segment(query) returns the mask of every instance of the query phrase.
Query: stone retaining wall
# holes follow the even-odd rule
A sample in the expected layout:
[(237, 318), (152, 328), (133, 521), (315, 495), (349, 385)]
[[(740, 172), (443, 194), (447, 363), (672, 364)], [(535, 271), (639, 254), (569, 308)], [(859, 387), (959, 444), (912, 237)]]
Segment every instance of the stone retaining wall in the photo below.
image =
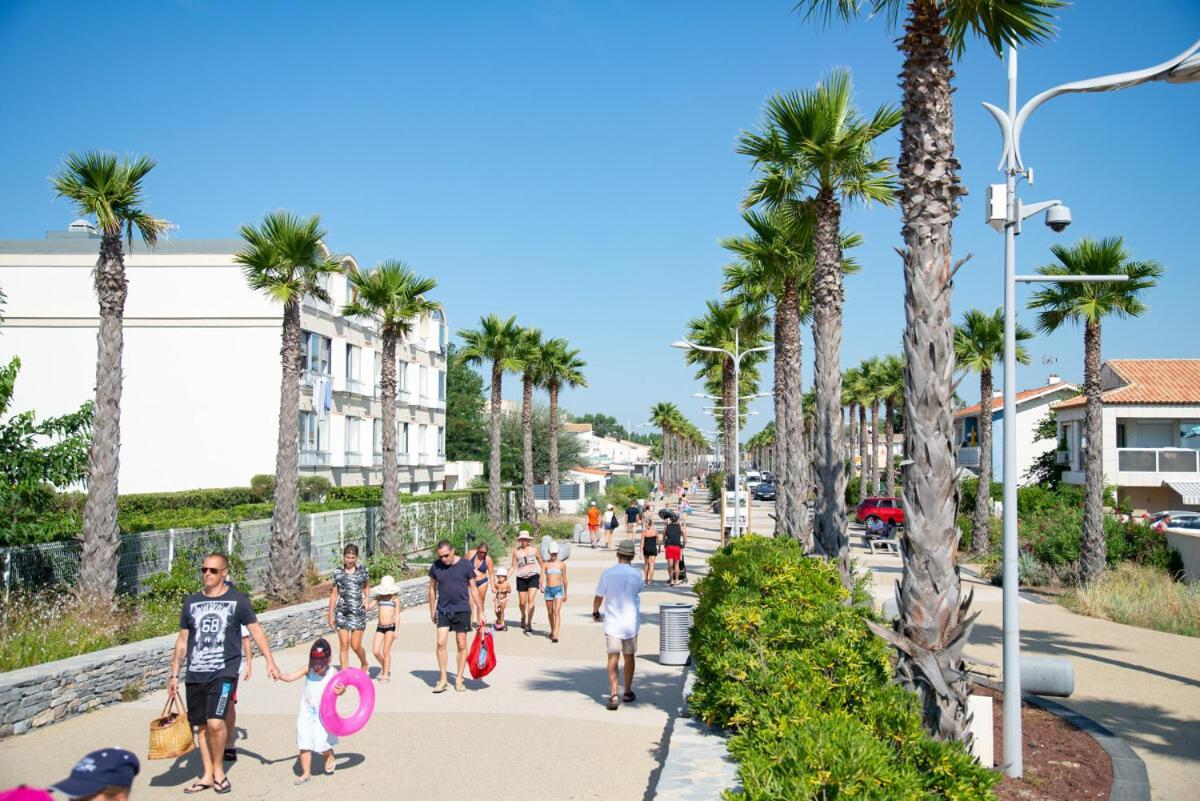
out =
[[(0, 738), (22, 733), (115, 701), (128, 700), (166, 687), (176, 635), (172, 634), (0, 674)], [(272, 649), (290, 647), (328, 633), (328, 599), (323, 599), (261, 613), (258, 617)], [(401, 582), (399, 600), (402, 608), (427, 603), (428, 579), (418, 578)]]

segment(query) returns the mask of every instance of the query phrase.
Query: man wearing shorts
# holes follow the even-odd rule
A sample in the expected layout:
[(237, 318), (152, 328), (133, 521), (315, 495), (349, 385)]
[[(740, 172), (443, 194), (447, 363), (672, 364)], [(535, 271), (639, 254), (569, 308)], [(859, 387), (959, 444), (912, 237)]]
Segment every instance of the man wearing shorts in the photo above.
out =
[[(471, 562), (456, 555), (448, 540), (441, 540), (436, 547), (437, 558), (430, 567), (429, 574), (430, 582), (428, 594), (431, 619), (437, 628), (437, 641), (436, 652), (440, 675), (432, 692), (441, 693), (448, 689), (447, 672), (447, 639), (451, 630), (455, 632), (457, 651), (457, 667), (455, 691), (465, 692), (464, 680), (467, 654), (467, 636), (477, 604), (477, 594), (471, 591), (475, 570)], [(483, 611), (478, 609), (478, 619), (483, 622)]]
[(625, 528), (627, 538), (632, 538), (635, 533), (636, 526), (640, 519), (641, 513), (641, 508), (636, 500), (631, 500), (625, 510), (626, 516), (626, 523)]
[[(603, 605), (603, 624), (607, 653), (607, 669), (610, 685), (610, 692), (607, 708), (616, 711), (622, 698), (626, 703), (634, 701), (636, 697), (632, 689), (637, 636), (640, 625), (639, 593), (643, 585), (642, 573), (631, 564), (635, 554), (635, 543), (631, 540), (623, 540), (617, 547), (618, 564), (606, 569), (598, 581), (593, 606), (593, 620), (601, 621), (601, 606)], [(624, 696), (618, 695), (618, 662), (624, 654)]]
[(587, 511), (587, 527), (591, 546), (594, 550), (599, 539), (600, 519), (600, 512), (594, 500), (592, 500)]
[(203, 768), (203, 776), (187, 788), (184, 793), (193, 794), (212, 788), (218, 793), (227, 793), (232, 789), (224, 770), (222, 758), (227, 737), (226, 716), (236, 690), (243, 651), (241, 627), (245, 626), (265, 659), (268, 674), (273, 680), (280, 677), (264, 633), (258, 622), (249, 597), (224, 583), (228, 573), (228, 560), (222, 553), (213, 553), (205, 557), (202, 568), (203, 589), (184, 599), (180, 619), (180, 629), (173, 655), (168, 691), (174, 695), (178, 687), (178, 674), (185, 654), (187, 659), (186, 694), (189, 721), (197, 733)]

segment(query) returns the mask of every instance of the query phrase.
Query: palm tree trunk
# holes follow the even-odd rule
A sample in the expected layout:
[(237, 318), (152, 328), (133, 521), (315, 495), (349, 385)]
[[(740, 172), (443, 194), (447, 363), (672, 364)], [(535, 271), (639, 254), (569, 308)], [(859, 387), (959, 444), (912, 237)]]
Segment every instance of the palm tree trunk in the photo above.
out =
[(844, 458), (849, 465), (848, 476), (851, 481), (858, 477), (861, 487), (861, 465), (856, 465), (854, 457), (858, 449), (858, 440), (859, 436), (857, 410), (857, 404), (851, 403), (847, 408), (848, 420), (848, 426), (847, 449)]
[(870, 465), (868, 451), (869, 439), (867, 435), (867, 408), (865, 404), (858, 404), (858, 417), (859, 473), (859, 499), (869, 497)]
[(776, 301), (774, 320), (774, 376), (773, 380), (775, 435), (772, 451), (780, 457), (780, 465), (778, 469), (773, 468), (776, 482), (775, 537), (787, 537), (799, 534), (789, 527), (788, 509), (792, 499), (793, 482), (797, 477), (789, 473), (786, 455), (788, 443), (788, 428), (791, 418), (788, 405), (791, 397), (787, 390), (789, 375), (790, 353), (788, 339), (789, 318), (795, 307), (794, 302), (785, 302), (784, 295), (795, 295), (795, 279), (786, 279), (782, 293)]
[(872, 495), (879, 495), (879, 480), (880, 476), (878, 448), (878, 413), (879, 407), (877, 401), (873, 401), (870, 408), (871, 427), (869, 456), (870, 460), (869, 487)]
[(298, 481), (299, 477), (299, 386), (302, 336), (299, 299), (293, 299), (284, 304), (281, 340), (281, 386), (278, 428), (276, 478), (267, 579), (267, 594), (278, 602), (295, 601), (303, 589), (303, 569), (300, 550)]
[(534, 534), (540, 533), (540, 529), (534, 497), (534, 479), (532, 433), (532, 416), (533, 382), (532, 377), (526, 373), (523, 379), (522, 425), (523, 471), (522, 512), (525, 520), (532, 525)]
[(560, 514), (558, 449), (558, 382), (550, 382), (549, 389), (550, 438), (549, 445), (549, 502), (548, 509), (549, 515), (554, 516)]
[(489, 484), (488, 507), (489, 520), (493, 531), (497, 536), (501, 536), (503, 527), (502, 514), (501, 483), (501, 413), (502, 369), (499, 361), (493, 361), (491, 384), (491, 421), (489, 465)]
[(972, 523), (972, 551), (979, 554), (986, 553), (989, 546), (991, 508), (990, 487), (992, 472), (992, 408), (993, 390), (991, 368), (984, 368), (980, 373), (981, 407), (979, 417), (979, 437), (980, 457), (978, 483)]
[(816, 197), (816, 229), (814, 239), (815, 265), (812, 290), (814, 314), (813, 327), (815, 358), (815, 413), (817, 420), (817, 451), (816, 455), (818, 483), (817, 512), (814, 531), (815, 549), (829, 559), (835, 559), (843, 582), (849, 589), (854, 584), (850, 569), (846, 514), (844, 499), (845, 477), (841, 427), (839, 423), (841, 404), (840, 350), (841, 346), (843, 289), (840, 238), (840, 209), (831, 191), (825, 188)]
[(1098, 578), (1106, 571), (1107, 545), (1104, 533), (1103, 515), (1102, 424), (1101, 384), (1101, 327), (1099, 321), (1086, 321), (1084, 331), (1084, 364), (1085, 426), (1087, 441), (1085, 468), (1084, 522), (1080, 564), (1080, 582), (1085, 585)]
[(670, 487), (668, 471), (668, 448), (669, 432), (667, 427), (664, 423), (661, 430), (661, 451), (662, 473), (660, 478), (665, 492)]
[(895, 497), (895, 459), (892, 452), (895, 432), (894, 427), (894, 401), (890, 397), (885, 400), (885, 434), (886, 442), (885, 447), (886, 455), (886, 491), (888, 497)]
[(382, 437), (382, 474), (381, 503), (382, 523), (379, 535), (379, 548), (385, 553), (390, 553), (400, 542), (399, 524), (400, 520), (399, 472), (396, 454), (396, 336), (393, 330), (385, 329), (383, 333), (382, 363), (380, 381), (383, 394), (382, 413), (383, 426)]
[(722, 356), (722, 377), (722, 428), (725, 441), (725, 455), (727, 466), (727, 471), (732, 472), (735, 467), (735, 455), (738, 444), (734, 436), (735, 417), (738, 413), (737, 394), (739, 390), (734, 379), (734, 371), (731, 358)]
[(902, 70), (903, 106), (899, 168), (903, 222), (906, 326), (904, 336), (906, 367), (905, 398), (905, 457), (913, 461), (901, 478), (907, 532), (903, 541), (904, 571), (898, 595), (899, 617), (894, 630), (879, 630), (898, 648), (897, 680), (920, 697), (924, 729), (937, 739), (968, 742), (968, 689), (961, 654), (971, 626), (957, 564), (955, 456), (952, 411), (953, 350), (951, 225), (961, 193), (953, 136), (952, 67), (941, 0), (912, 0), (904, 38), (899, 46), (906, 59)]
[[(777, 317), (785, 318), (782, 328), (776, 335), (777, 348), (781, 353), (784, 378), (779, 396), (784, 399), (784, 425), (781, 430), (779, 421), (781, 417), (777, 409), (775, 441), (779, 460), (776, 478), (777, 498), (787, 495), (783, 511), (777, 509), (777, 516), (785, 522), (787, 534), (801, 540), (806, 551), (811, 550), (812, 533), (804, 504), (806, 493), (803, 436), (804, 432), (803, 393), (801, 381), (802, 353), (798, 291), (794, 281), (787, 281), (784, 285), (777, 308)], [(777, 366), (781, 362), (777, 354)]]
[(122, 391), (123, 315), (127, 289), (120, 232), (104, 234), (94, 275), (94, 283), (99, 305), (99, 325), (97, 338), (96, 389), (92, 434), (88, 457), (88, 489), (84, 512), (84, 529), (79, 580), (81, 596), (98, 609), (109, 611), (116, 603), (118, 556), (120, 537), (117, 520), (120, 435), (120, 407)]

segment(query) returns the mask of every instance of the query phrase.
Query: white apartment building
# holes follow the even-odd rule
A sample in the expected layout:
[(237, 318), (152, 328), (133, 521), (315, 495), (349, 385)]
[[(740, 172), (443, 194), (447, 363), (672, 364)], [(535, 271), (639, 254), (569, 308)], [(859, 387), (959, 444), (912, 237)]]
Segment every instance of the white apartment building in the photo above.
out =
[[(282, 307), (248, 286), (234, 257), (244, 243), (234, 240), (168, 240), (151, 249), (135, 241), (125, 262), (129, 287), (125, 313), (119, 491), (126, 493), (247, 485), (252, 474), (274, 473), (281, 376), (279, 356)], [(100, 241), (85, 221), (40, 240), (0, 240), (0, 287), (8, 297), (0, 334), (0, 362), (18, 354), (22, 362), (11, 412), (34, 409), (41, 418), (73, 410), (94, 396), (98, 310), (91, 277)], [(378, 396), (382, 341), (373, 329), (336, 313), (351, 293), (344, 275), (328, 275), (329, 305), (307, 297), (302, 305), (303, 349), (302, 382), (299, 409), (301, 475), (320, 475), (339, 486), (381, 483), (382, 408)], [(397, 426), (401, 492), (424, 493), (443, 487), (445, 458), (446, 320), (437, 315), (419, 320), (411, 340), (398, 346)]]
[(621, 472), (620, 467), (631, 468), (636, 465), (649, 462), (650, 446), (630, 441), (596, 435), (590, 423), (568, 423), (563, 426), (563, 433), (577, 437), (583, 446), (584, 456), (589, 464), (617, 468), (616, 472)]

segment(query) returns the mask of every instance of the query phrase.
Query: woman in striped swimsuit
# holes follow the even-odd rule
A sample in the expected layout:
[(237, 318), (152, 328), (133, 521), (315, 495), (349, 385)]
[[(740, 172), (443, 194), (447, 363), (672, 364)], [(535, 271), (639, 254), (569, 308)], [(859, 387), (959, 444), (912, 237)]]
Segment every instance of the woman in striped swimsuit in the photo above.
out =
[(511, 560), (511, 569), (516, 578), (519, 603), (522, 615), (522, 629), (527, 632), (531, 632), (534, 613), (536, 611), (535, 600), (540, 584), (540, 577), (543, 565), (540, 552), (530, 544), (532, 539), (528, 531), (521, 531), (517, 538), (518, 548), (513, 552)]

